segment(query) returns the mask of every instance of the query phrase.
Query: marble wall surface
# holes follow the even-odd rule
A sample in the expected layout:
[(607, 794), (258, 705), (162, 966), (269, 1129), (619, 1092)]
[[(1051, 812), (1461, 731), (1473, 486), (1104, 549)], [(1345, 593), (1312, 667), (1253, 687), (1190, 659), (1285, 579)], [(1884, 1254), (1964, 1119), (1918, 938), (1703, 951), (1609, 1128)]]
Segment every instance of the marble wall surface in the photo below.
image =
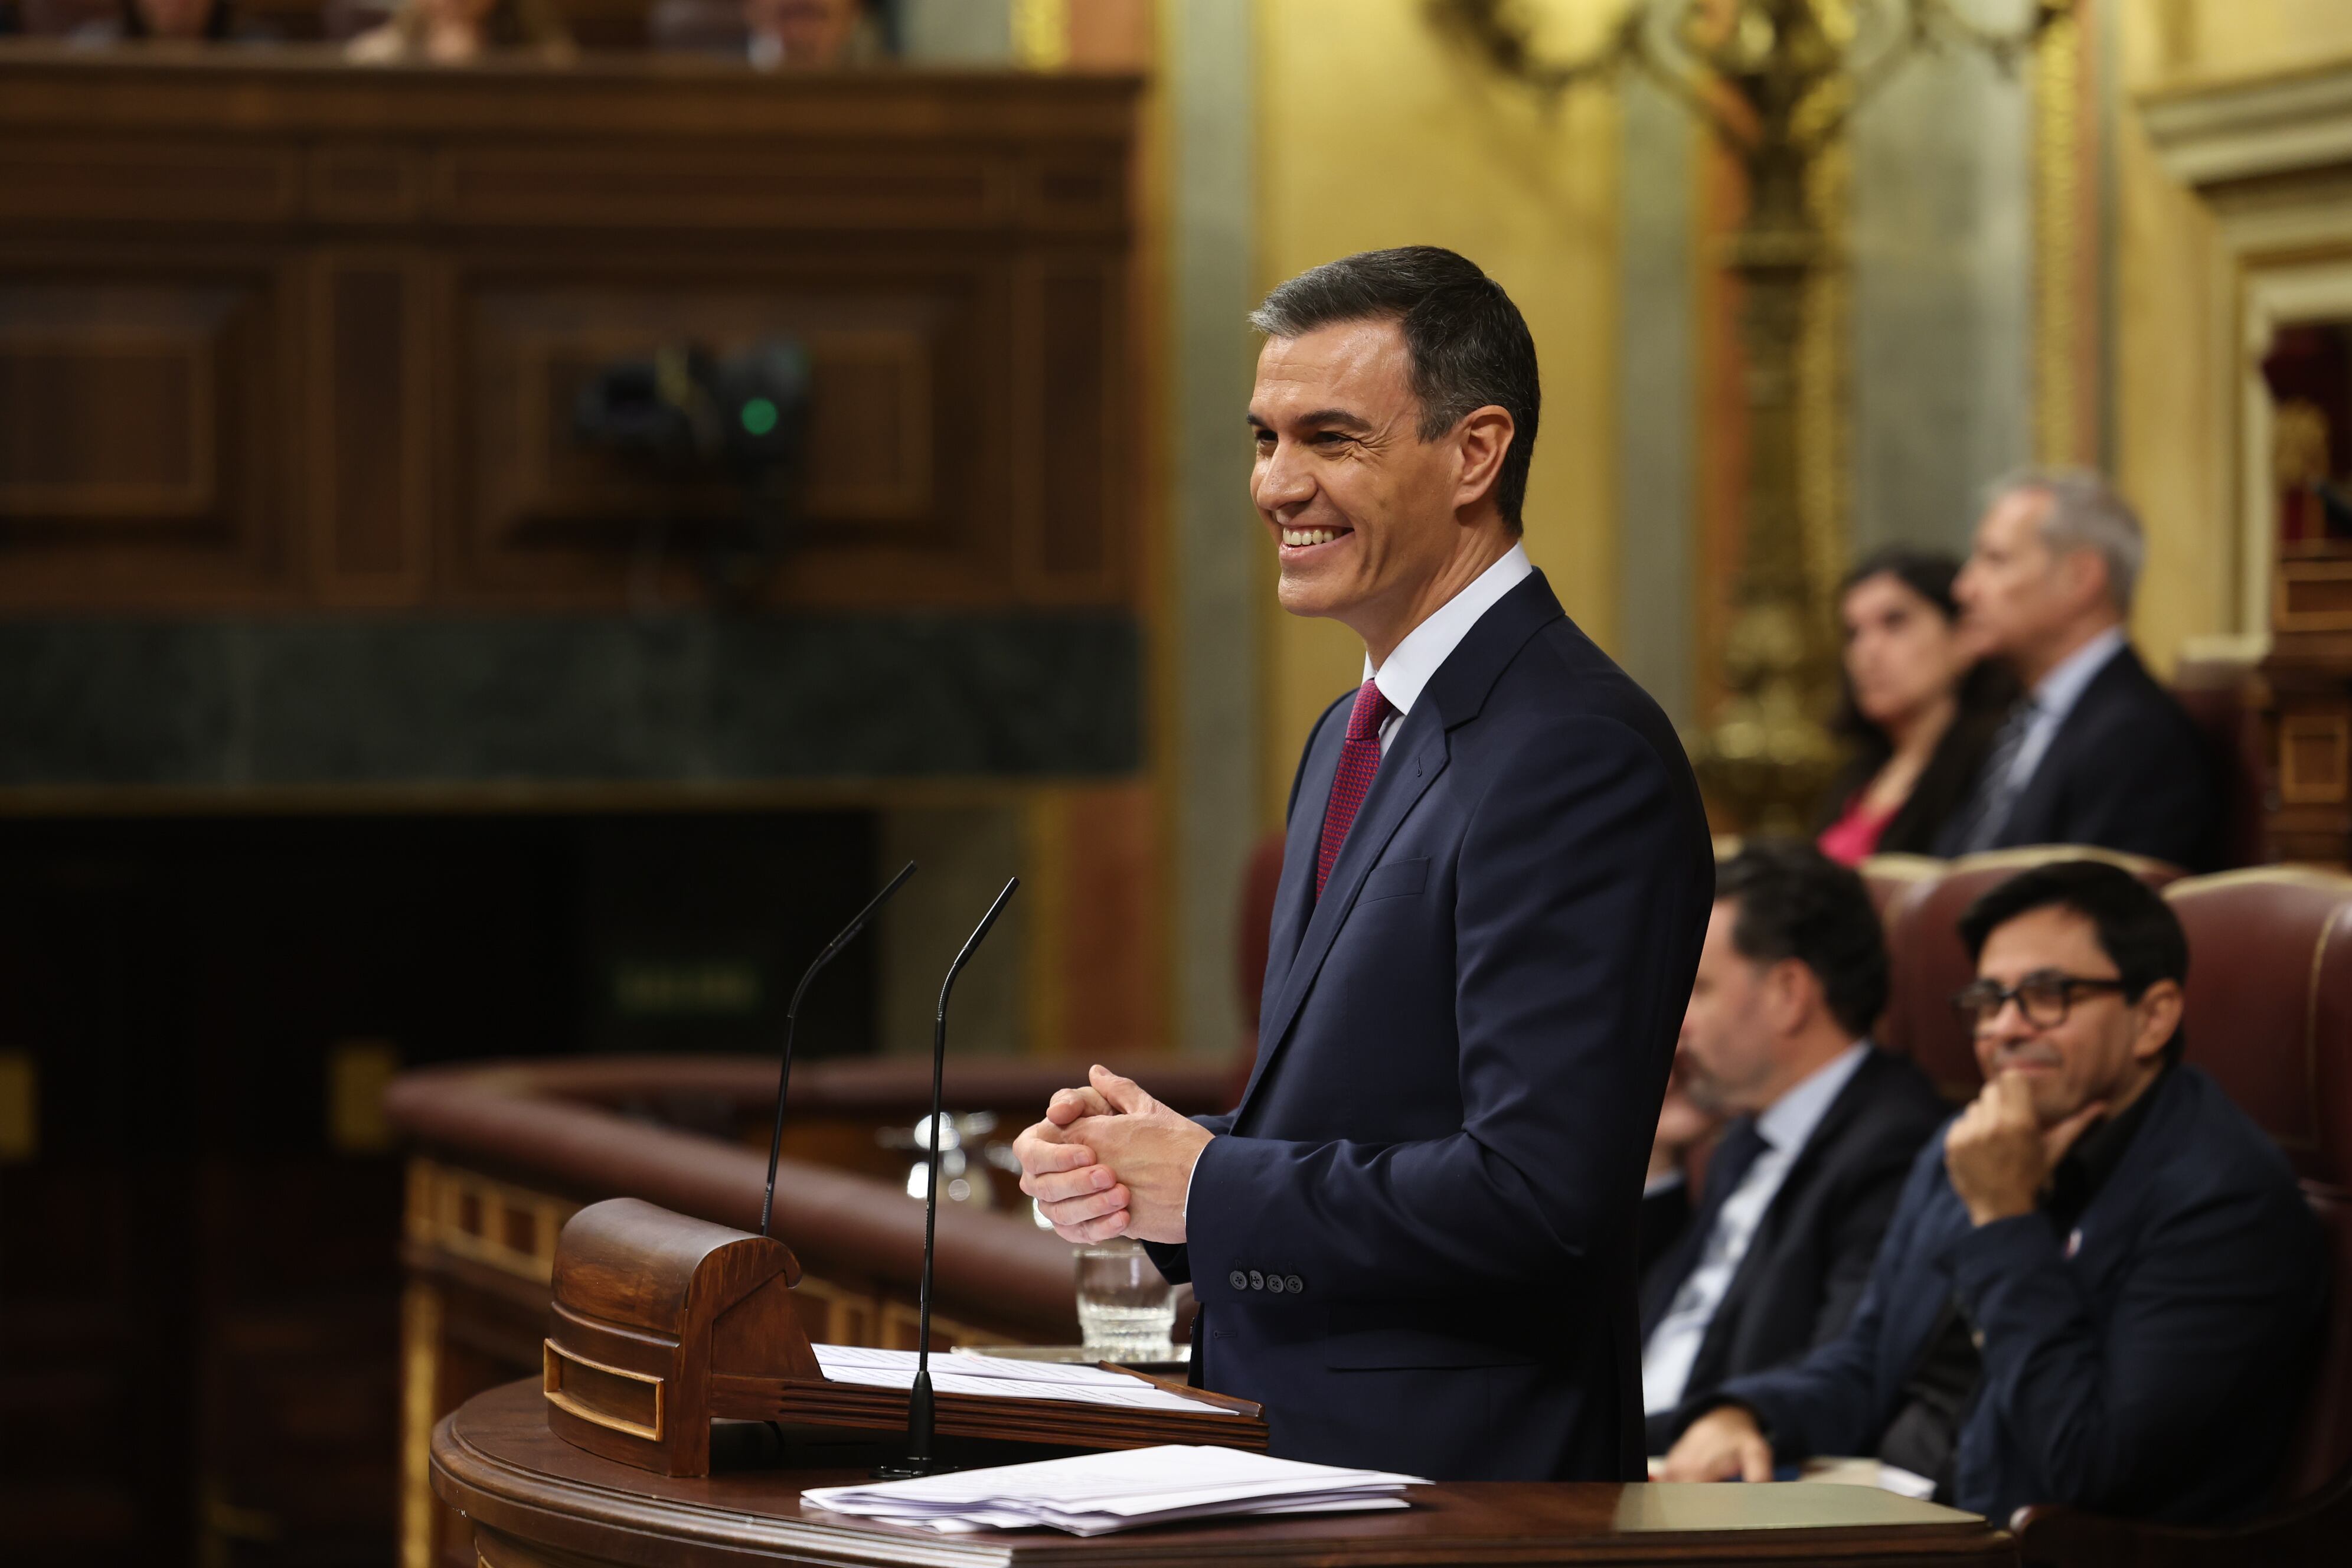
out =
[(2024, 74), (2005, 73), (1982, 56), (1956, 50), (1913, 60), (1854, 120), (1847, 253), (1851, 260), (1849, 540), (1853, 557), (1891, 542), (1966, 552), (1986, 485), (2032, 458), (2033, 447), (2033, 156), (2032, 89)]
[[(1846, 318), (1838, 325), (1844, 376), (1843, 530), (1846, 561), (1893, 542), (1966, 552), (1985, 485), (2033, 455), (2033, 112), (2029, 81), (1979, 57), (1957, 51), (1915, 58), (1852, 122), (1846, 204), (1831, 218), (1845, 279)], [(1710, 356), (1697, 284), (1706, 266), (1696, 156), (1703, 133), (1686, 110), (1643, 81), (1622, 84), (1619, 345), (1617, 422), (1619, 590), (1626, 608), (1615, 652), (1680, 723), (1695, 722), (1711, 678), (1696, 664), (1707, 605), (1727, 601), (1727, 584), (1707, 581), (1699, 539), (1699, 474), (1711, 455), (1700, 380)]]
[(70, 621), (0, 623), (0, 787), (99, 785), (221, 786), (548, 782), (723, 783), (781, 779), (1118, 773), (1140, 766), (1143, 721), (1140, 628), (1129, 616), (1091, 612), (1011, 616), (829, 616), (261, 621)]

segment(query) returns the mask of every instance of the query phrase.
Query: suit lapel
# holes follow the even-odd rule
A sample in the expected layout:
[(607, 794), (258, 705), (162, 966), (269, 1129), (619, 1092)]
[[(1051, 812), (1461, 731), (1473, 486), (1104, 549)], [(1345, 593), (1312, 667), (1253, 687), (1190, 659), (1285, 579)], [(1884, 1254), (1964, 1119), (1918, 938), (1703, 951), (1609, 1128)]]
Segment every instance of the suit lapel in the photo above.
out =
[(1303, 932), (1277, 983), (1271, 961), (1266, 990), (1271, 1001), (1261, 1016), (1258, 1056), (1236, 1113), (1237, 1124), (1280, 1050), (1365, 879), (1403, 820), (1448, 763), (1448, 731), (1475, 718), (1502, 671), (1538, 631), (1564, 615), (1543, 574), (1537, 570), (1490, 607), (1434, 673), (1392, 741), (1318, 900), (1312, 899), (1312, 876), (1324, 808), (1340, 753), (1340, 738), (1329, 738), (1309, 764), (1286, 836), (1284, 875), (1278, 892), (1274, 946), (1278, 953), (1292, 926), (1283, 924), (1286, 892), (1295, 900), (1290, 912), (1305, 916)]
[(1282, 870), (1278, 879), (1269, 935), (1269, 963), (1261, 994), (1268, 999), (1281, 996), (1315, 903), (1313, 882), (1322, 822), (1345, 738), (1344, 724), (1323, 723), (1303, 767), (1297, 795), (1286, 826)]
[[(1276, 1001), (1262, 1018), (1259, 1055), (1239, 1108), (1244, 1112), (1285, 1037), (1369, 871), (1402, 822), (1446, 764), (1448, 745), (1440, 716), (1432, 704), (1419, 703), (1402, 723), (1332, 868), (1320, 900), (1314, 901), (1301, 941), (1276, 994)], [(1312, 878), (1323, 811), (1318, 804), (1313, 830), (1302, 846), (1296, 820), (1286, 846), (1286, 862), (1295, 856), (1303, 865), (1303, 897), (1312, 899)], [(1332, 767), (1322, 770), (1322, 800), (1328, 800), (1330, 777), (1336, 771), (1336, 752)]]
[(1718, 1369), (1727, 1356), (1727, 1340), (1747, 1297), (1778, 1260), (1769, 1257), (1780, 1237), (1779, 1233), (1820, 1165), (1872, 1099), (1881, 1066), (1874, 1047), (1862, 1060), (1794, 1156), (1771, 1201), (1759, 1218), (1748, 1246), (1717, 1304), (1693, 1363), (1687, 1386), (1697, 1388), (1722, 1379)]
[[(2147, 679), (2132, 647), (2126, 642), (2098, 669), (2081, 690), (2014, 802), (1999, 837), (2011, 843), (2042, 843), (2056, 819), (2058, 802), (2074, 750), (2088, 742), (2086, 727), (2078, 721), (2137, 677)], [(2036, 825), (2029, 837), (2019, 837), (2028, 824)]]

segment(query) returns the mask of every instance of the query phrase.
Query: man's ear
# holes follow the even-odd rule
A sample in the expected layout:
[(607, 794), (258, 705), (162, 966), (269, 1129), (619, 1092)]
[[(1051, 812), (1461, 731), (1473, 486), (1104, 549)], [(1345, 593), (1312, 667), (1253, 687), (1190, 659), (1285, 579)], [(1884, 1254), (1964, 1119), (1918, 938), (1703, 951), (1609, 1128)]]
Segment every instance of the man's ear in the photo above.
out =
[(1505, 408), (1491, 404), (1470, 412), (1455, 427), (1453, 436), (1461, 458), (1454, 505), (1457, 513), (1472, 509), (1493, 496), (1499, 483), (1500, 469), (1517, 432), (1514, 419)]
[(1780, 960), (1766, 971), (1758, 998), (1771, 1033), (1778, 1037), (1791, 1035), (1808, 1026), (1823, 1004), (1820, 982), (1809, 966), (1794, 957)]
[(2067, 551), (2061, 560), (2070, 597), (2085, 606), (2094, 602), (2103, 605), (2113, 604), (2106, 558), (2097, 551), (2085, 546)]
[(2154, 982), (2134, 1005), (2141, 1023), (2130, 1047), (2135, 1059), (2145, 1062), (2158, 1058), (2179, 1028), (2185, 1001), (2179, 984), (2168, 979)]

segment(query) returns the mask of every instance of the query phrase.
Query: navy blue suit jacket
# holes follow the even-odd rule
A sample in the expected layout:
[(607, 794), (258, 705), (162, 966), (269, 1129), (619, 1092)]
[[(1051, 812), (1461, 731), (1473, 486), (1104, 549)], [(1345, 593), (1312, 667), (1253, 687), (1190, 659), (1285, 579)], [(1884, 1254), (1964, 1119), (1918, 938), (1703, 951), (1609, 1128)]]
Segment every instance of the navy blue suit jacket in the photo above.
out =
[[(2086, 844), (2153, 858), (2192, 870), (2213, 864), (2218, 855), (2223, 805), (2208, 745), (2178, 700), (2151, 676), (2127, 644), (2095, 674), (2060, 726), (1990, 846), (1996, 848), (2041, 844)], [(1961, 812), (1945, 824), (1937, 839), (1937, 855), (1958, 855), (1967, 813)]]
[(1195, 1331), (1196, 1374), (1206, 1386), (1265, 1403), (1276, 1454), (1452, 1479), (1640, 1479), (1643, 1466), (1634, 1230), (1647, 1153), (1712, 897), (1713, 856), (1696, 784), (1672, 727), (1652, 700), (1569, 621), (1539, 573), (1492, 605), (1436, 672), (1398, 729), (1318, 901), (1312, 884), (1322, 818), (1345, 733), (1345, 698), (1318, 721), (1293, 788), (1255, 1071), (1236, 1112), (1215, 1119), (1191, 1183), (1187, 1246), (1152, 1249), (1171, 1279), (1191, 1279), (1203, 1312)]
[(1875, 1452), (1948, 1303), (1955, 1300), (1981, 1337), (1982, 1388), (1960, 1431), (1952, 1479), (1956, 1503), (2000, 1521), (2022, 1504), (2052, 1503), (2169, 1522), (2221, 1522), (2259, 1506), (2272, 1484), (2308, 1391), (2326, 1285), (2321, 1235), (2282, 1153), (2201, 1071), (2177, 1066), (2148, 1091), (2158, 1098), (2069, 1240), (2040, 1212), (1974, 1227), (1946, 1173), (1940, 1132), (1918, 1156), (1863, 1299), (1843, 1333), (1793, 1366), (1731, 1381), (1685, 1411), (1685, 1423), (1715, 1404), (1743, 1403), (1759, 1415), (1780, 1459)]

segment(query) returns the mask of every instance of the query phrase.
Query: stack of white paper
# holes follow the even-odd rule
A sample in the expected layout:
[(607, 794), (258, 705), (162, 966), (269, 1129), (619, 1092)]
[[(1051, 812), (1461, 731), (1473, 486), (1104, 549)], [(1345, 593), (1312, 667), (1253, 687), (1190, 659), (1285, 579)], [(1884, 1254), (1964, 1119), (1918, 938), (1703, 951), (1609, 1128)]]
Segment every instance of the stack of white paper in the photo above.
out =
[[(1235, 1412), (1164, 1390), (1134, 1376), (1088, 1366), (1017, 1362), (950, 1353), (932, 1357), (931, 1377), (934, 1393), (1061, 1400), (1095, 1405), (1230, 1415)], [(917, 1363), (915, 1352), (819, 1343), (812, 1347), (828, 1381), (900, 1389), (911, 1388)]]
[(1046, 1526), (1084, 1536), (1159, 1523), (1216, 1517), (1398, 1509), (1409, 1506), (1401, 1493), (1422, 1478), (1318, 1465), (1213, 1447), (1163, 1446), (887, 1482), (807, 1489), (803, 1501), (835, 1512), (949, 1532)]

